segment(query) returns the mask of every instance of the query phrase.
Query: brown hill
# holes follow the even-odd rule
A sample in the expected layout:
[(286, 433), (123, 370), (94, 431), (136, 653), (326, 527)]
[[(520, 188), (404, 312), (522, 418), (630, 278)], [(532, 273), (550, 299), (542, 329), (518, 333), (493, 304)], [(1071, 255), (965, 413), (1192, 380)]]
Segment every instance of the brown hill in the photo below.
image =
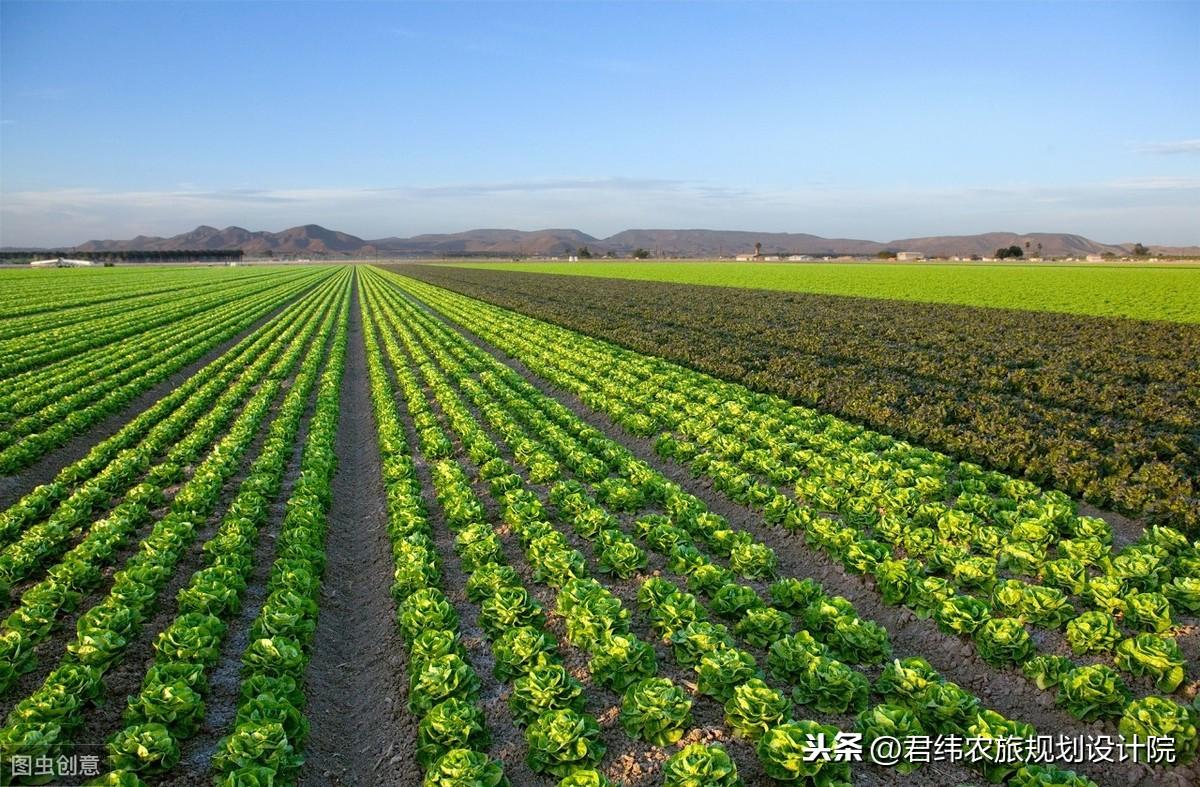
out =
[[(693, 229), (631, 229), (600, 239), (574, 229), (550, 229), (530, 231), (503, 229), (480, 229), (448, 234), (424, 234), (408, 238), (392, 237), (370, 240), (311, 224), (276, 232), (254, 232), (235, 226), (222, 229), (206, 226), (169, 238), (141, 236), (128, 240), (93, 240), (75, 247), (74, 251), (98, 251), (204, 249), (243, 249), (248, 255), (281, 254), (315, 257), (420, 256), (444, 257), (463, 256), (567, 256), (585, 245), (595, 256), (611, 252), (623, 257), (640, 247), (657, 256), (709, 258), (753, 252), (755, 243), (761, 243), (764, 254), (805, 254), (817, 256), (870, 256), (882, 251), (915, 251), (930, 257), (991, 256), (998, 248), (1017, 245), (1032, 256), (1040, 252), (1045, 258), (1109, 253), (1126, 256), (1134, 244), (1103, 244), (1075, 234), (998, 232), (975, 235), (907, 238), (883, 242), (842, 238), (830, 239), (804, 233), (766, 233)], [(1200, 255), (1200, 247), (1150, 247), (1153, 254)]]

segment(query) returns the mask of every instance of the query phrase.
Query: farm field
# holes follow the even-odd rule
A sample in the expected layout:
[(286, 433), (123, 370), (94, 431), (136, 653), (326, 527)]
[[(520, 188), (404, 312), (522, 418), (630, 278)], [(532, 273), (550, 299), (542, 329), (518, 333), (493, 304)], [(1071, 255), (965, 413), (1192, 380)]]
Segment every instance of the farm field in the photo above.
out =
[[(1195, 785), (1200, 677), (1200, 526), (1196, 503), (1199, 332), (1189, 325), (779, 293), (426, 266), (361, 266), (0, 273), (0, 415), (0, 783), (147, 785), (626, 785)], [(1136, 758), (1071, 751), (1071, 739), (1123, 736), (1143, 748)], [(859, 734), (865, 756), (825, 757), (839, 733)], [(919, 744), (894, 759), (874, 742), (909, 736)], [(1149, 762), (1148, 739), (1177, 753), (1177, 763)]]
[(1056, 264), (848, 263), (607, 262), (537, 263), (453, 263), (468, 268), (785, 291), (1078, 314), (1193, 323), (1200, 323), (1200, 265), (1102, 265)]

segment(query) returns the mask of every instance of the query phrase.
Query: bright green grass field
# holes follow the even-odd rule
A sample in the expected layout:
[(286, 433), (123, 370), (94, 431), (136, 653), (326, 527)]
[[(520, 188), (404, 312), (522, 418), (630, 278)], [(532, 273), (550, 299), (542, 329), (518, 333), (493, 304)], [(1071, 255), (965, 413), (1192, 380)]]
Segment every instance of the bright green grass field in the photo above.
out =
[(1069, 313), (1191, 323), (1200, 323), (1200, 267), (1178, 266), (1147, 267), (1019, 264), (1015, 265), (851, 263), (626, 262), (591, 262), (583, 263), (454, 263), (463, 267), (778, 290)]

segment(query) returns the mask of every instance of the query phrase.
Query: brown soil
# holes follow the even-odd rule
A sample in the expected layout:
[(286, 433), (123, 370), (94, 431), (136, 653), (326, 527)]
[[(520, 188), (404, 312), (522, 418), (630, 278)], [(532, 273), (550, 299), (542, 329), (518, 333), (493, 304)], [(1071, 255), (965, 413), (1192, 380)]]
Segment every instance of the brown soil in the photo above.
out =
[(338, 458), (326, 547), (327, 556), (313, 656), (306, 677), (310, 731), (300, 783), (304, 785), (368, 785), (406, 787), (420, 783), (411, 750), (416, 724), (405, 712), (404, 650), (394, 624), (395, 610), (389, 592), (393, 571), (387, 532), (387, 516), (362, 335), (362, 322), (355, 283), (352, 294), (341, 407), (335, 446)]

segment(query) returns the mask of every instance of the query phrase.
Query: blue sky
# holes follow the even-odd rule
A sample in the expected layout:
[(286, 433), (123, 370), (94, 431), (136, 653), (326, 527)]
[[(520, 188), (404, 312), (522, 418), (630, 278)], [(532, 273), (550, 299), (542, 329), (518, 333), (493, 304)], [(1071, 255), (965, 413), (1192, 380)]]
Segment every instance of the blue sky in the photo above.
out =
[(878, 239), (1000, 230), (1077, 232), (1107, 242), (1200, 243), (1200, 3), (587, 3), (0, 3), (0, 244), (72, 244), (89, 238), (179, 233), (201, 223), (276, 230), (311, 221), (369, 238), (481, 227), (574, 227), (601, 236), (629, 227), (700, 227), (798, 232)]

